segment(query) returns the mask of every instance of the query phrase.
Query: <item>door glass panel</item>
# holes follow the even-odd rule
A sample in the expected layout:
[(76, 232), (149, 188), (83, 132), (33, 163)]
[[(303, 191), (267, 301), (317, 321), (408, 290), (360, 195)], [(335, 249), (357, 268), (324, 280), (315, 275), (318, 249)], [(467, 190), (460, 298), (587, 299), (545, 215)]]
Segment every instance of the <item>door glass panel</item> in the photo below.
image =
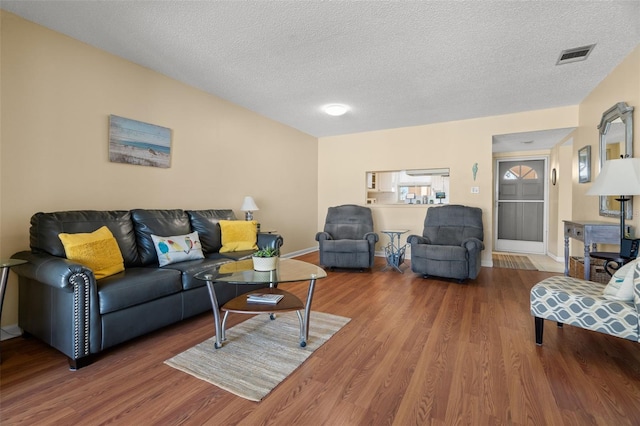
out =
[(499, 200), (544, 200), (544, 184), (543, 180), (544, 172), (544, 162), (541, 160), (532, 160), (528, 161), (522, 161), (514, 165), (514, 162), (501, 162), (499, 165)]

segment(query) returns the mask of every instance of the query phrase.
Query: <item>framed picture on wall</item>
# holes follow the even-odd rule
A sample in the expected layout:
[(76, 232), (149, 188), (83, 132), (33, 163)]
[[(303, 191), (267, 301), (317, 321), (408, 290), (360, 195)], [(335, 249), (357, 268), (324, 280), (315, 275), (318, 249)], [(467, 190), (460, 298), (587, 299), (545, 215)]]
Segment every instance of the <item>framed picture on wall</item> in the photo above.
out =
[(591, 181), (591, 152), (590, 154), (591, 146), (585, 146), (578, 151), (578, 163), (579, 183), (586, 183)]
[(109, 121), (109, 160), (112, 162), (164, 168), (169, 168), (171, 159), (171, 129), (110, 114)]

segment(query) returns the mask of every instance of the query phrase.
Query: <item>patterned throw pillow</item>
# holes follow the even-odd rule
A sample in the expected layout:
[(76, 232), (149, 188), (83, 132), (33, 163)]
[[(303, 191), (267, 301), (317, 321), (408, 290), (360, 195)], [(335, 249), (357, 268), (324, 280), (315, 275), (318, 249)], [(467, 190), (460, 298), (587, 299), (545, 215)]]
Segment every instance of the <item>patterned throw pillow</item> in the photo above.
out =
[(151, 235), (158, 258), (159, 266), (163, 266), (179, 262), (190, 260), (203, 259), (204, 255), (197, 231), (189, 234), (176, 236), (169, 236), (165, 237), (161, 236)]
[(254, 250), (257, 250), (257, 221), (225, 220), (220, 220), (219, 224), (221, 228), (221, 232), (222, 246), (219, 253)]
[(124, 270), (124, 261), (119, 247), (112, 233), (105, 225), (91, 233), (78, 233), (74, 234), (60, 233), (58, 236), (64, 246), (66, 257), (86, 266), (92, 270), (96, 279), (100, 279), (120, 272)]
[(603, 296), (609, 299), (621, 301), (634, 301), (634, 277), (636, 266), (638, 263), (638, 258), (626, 264), (616, 271), (603, 291)]

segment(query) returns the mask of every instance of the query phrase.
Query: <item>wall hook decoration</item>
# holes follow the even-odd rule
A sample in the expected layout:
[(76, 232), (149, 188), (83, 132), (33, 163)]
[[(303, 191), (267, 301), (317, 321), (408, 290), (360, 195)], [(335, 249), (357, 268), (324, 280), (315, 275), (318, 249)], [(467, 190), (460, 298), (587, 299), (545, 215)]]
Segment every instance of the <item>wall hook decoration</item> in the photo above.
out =
[(472, 168), (473, 175), (473, 179), (475, 182), (478, 169), (478, 164), (479, 163), (475, 162)]

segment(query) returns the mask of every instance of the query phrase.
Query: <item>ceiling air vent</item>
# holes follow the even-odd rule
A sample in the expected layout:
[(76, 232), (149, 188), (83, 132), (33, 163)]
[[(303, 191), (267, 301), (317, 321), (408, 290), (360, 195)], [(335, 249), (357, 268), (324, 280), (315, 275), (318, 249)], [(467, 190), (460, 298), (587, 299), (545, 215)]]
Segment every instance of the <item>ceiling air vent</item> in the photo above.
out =
[(586, 60), (589, 55), (596, 45), (594, 44), (590, 45), (566, 50), (562, 51), (560, 55), (556, 64), (557, 65), (569, 63)]

